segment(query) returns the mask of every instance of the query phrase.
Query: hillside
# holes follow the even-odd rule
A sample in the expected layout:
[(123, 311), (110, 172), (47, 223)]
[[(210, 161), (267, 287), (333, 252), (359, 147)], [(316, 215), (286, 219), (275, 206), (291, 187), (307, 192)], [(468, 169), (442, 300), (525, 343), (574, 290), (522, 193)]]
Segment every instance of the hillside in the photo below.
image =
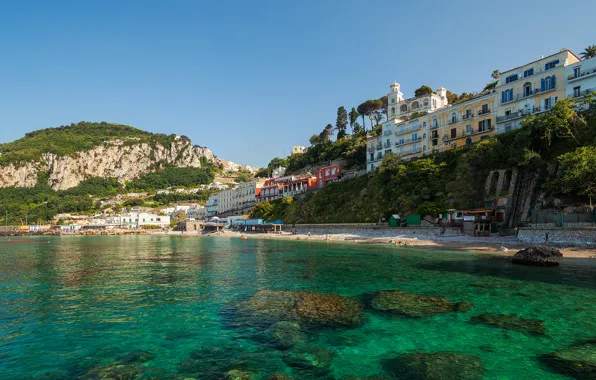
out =
[(88, 179), (95, 177), (115, 179), (122, 183), (136, 179), (161, 167), (170, 166), (200, 168), (202, 159), (212, 163), (217, 159), (208, 149), (194, 146), (187, 137), (181, 136), (149, 133), (129, 126), (103, 122), (99, 123), (81, 122), (67, 126), (45, 129), (29, 133), (24, 137), (16, 141), (0, 145), (0, 188), (14, 187), (31, 188), (37, 186), (39, 175), (43, 173), (48, 185), (55, 190), (65, 190), (76, 186)]

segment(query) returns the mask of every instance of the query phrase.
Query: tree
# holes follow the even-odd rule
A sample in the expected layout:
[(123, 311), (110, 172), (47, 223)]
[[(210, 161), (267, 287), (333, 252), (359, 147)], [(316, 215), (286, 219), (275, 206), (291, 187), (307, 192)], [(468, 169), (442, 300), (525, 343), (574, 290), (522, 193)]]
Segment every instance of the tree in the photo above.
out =
[(454, 93), (450, 92), (452, 91), (447, 90), (446, 92), (446, 96), (449, 104), (452, 104), (457, 101), (458, 97), (458, 95)]
[(428, 95), (430, 95), (433, 93), (432, 88), (428, 87), (430, 86), (422, 85), (421, 87), (415, 90), (415, 97), (420, 97)]
[(491, 76), (495, 81), (499, 79), (500, 75), (501, 74), (499, 70), (497, 69), (492, 72)]
[(572, 195), (579, 194), (588, 196), (590, 200), (590, 205), (592, 205), (592, 199), (596, 194), (596, 147), (592, 146), (578, 148), (574, 151), (562, 155), (557, 158), (561, 166), (561, 171), (559, 175), (551, 185), (551, 191), (560, 194)]
[(426, 111), (414, 111), (410, 116), (410, 120), (412, 120), (425, 115), (429, 112)]
[[(363, 122), (364, 126), (364, 115), (368, 116), (372, 129), (374, 116), (383, 106), (383, 102), (378, 99), (375, 100), (368, 100), (364, 102), (358, 106), (358, 113), (362, 116)], [(365, 125), (364, 127), (365, 131), (366, 129)]]
[(388, 96), (386, 95), (378, 99), (382, 102), (383, 105), (379, 111), (380, 112), (382, 112), (386, 119), (387, 118), (388, 120)]
[(581, 58), (584, 60), (596, 57), (596, 45), (593, 45), (589, 46), (581, 53), (580, 54)]
[(309, 141), (312, 146), (319, 144), (321, 141), (320, 136), (316, 134), (315, 134), (310, 137)]
[(337, 116), (335, 129), (338, 131), (339, 136), (339, 132), (343, 132), (343, 135), (345, 135), (348, 123), (348, 115), (346, 109), (342, 106), (340, 106), (337, 111)]
[(349, 121), (350, 125), (352, 128), (353, 133), (355, 133), (355, 126), (357, 123), (357, 122), (359, 115), (355, 108), (353, 106), (349, 114)]
[(321, 142), (325, 142), (323, 143), (329, 142), (330, 138), (333, 134), (333, 131), (334, 129), (332, 124), (327, 124), (327, 125), (319, 135)]
[(384, 114), (380, 112), (377, 112), (374, 116), (375, 124), (376, 122), (375, 126), (379, 126), (383, 120), (384, 116)]

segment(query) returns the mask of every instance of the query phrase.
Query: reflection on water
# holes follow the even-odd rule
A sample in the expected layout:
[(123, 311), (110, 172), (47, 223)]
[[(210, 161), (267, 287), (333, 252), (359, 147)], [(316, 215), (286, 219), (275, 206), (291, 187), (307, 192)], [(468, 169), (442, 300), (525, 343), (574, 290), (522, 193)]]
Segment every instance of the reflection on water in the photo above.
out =
[[(326, 378), (388, 374), (382, 364), (404, 353), (454, 352), (477, 358), (484, 369), (484, 378), (558, 379), (563, 377), (542, 367), (537, 357), (596, 336), (596, 260), (565, 259), (560, 268), (537, 268), (513, 266), (506, 259), (474, 254), (385, 247), (285, 241), (133, 236), (129, 237), (89, 237), (52, 239), (50, 244), (14, 244), (0, 241), (0, 378), (173, 378), (219, 378), (230, 369), (249, 372), (258, 379), (282, 372), (297, 379)], [(262, 290), (330, 293), (356, 297), (366, 305), (373, 291), (394, 289), (445, 298), (453, 302), (473, 302), (472, 311), (419, 318), (408, 318), (378, 313), (367, 307), (364, 322), (353, 328), (309, 328), (288, 322), (271, 328), (255, 320), (238, 318), (237, 304)], [(538, 336), (469, 322), (470, 317), (483, 313), (510, 314), (543, 321), (548, 333)]]

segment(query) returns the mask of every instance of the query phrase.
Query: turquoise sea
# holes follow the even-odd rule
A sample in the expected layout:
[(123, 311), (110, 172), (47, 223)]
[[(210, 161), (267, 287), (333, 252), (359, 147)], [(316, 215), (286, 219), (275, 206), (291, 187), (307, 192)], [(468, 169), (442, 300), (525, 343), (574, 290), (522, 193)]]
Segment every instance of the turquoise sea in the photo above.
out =
[[(19, 243), (0, 240), (0, 379), (24, 379), (119, 378), (103, 376), (101, 370), (115, 365), (122, 378), (217, 379), (232, 368), (251, 373), (251, 379), (264, 379), (277, 372), (297, 378), (343, 379), (384, 374), (383, 361), (405, 353), (451, 352), (474, 355), (481, 360), (485, 379), (564, 379), (562, 375), (550, 371), (536, 358), (580, 341), (596, 338), (596, 259), (564, 259), (559, 268), (537, 268), (512, 265), (507, 258), (479, 254), (387, 246), (298, 241), (284, 241), (214, 237), (186, 238), (167, 236), (41, 238)], [(418, 318), (382, 314), (364, 306), (364, 321), (356, 327), (304, 329), (304, 348), (325, 350), (328, 358), (324, 372), (288, 364), (292, 349), (281, 350), (263, 339), (263, 325), (256, 320), (238, 319), (233, 305), (262, 290), (329, 293), (357, 297), (365, 305), (373, 291), (394, 289), (475, 304), (471, 310)], [(508, 314), (545, 321), (546, 335), (536, 335), (471, 323), (470, 318), (481, 313)]]

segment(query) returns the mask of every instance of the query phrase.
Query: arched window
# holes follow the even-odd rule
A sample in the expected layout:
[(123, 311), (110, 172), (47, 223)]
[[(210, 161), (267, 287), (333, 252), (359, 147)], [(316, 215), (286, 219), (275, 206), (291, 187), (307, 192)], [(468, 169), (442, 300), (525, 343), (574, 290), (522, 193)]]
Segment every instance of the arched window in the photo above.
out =
[(427, 137), (426, 133), (423, 133), (423, 138), (425, 141)]
[(432, 102), (433, 108), (436, 108), (437, 106), (436, 99), (433, 99)]
[(423, 145), (423, 151), (426, 151), (427, 149), (426, 145)]
[(407, 105), (403, 104), (405, 105), (401, 105), (400, 108), (400, 112), (407, 112), (408, 110), (408, 109)]
[(470, 145), (472, 142), (472, 140), (469, 136), (466, 140), (466, 145)]
[(395, 107), (392, 107), (391, 110), (391, 115), (395, 115)]
[(419, 107), (419, 103), (416, 101), (412, 103), (412, 109), (418, 109)]
[(424, 107), (428, 107), (429, 103), (428, 99), (424, 99), (424, 102), (423, 103)]
[(438, 120), (439, 119), (435, 118), (433, 120), (433, 128), (438, 128), (439, 124), (438, 126)]
[(545, 77), (545, 90), (549, 90), (553, 88), (552, 85), (552, 81), (551, 77), (547, 77), (546, 79)]
[(423, 122), (423, 128), (426, 128), (427, 124), (426, 122)]
[(453, 123), (457, 122), (457, 116), (456, 112), (452, 112), (451, 117), (451, 123)]
[(532, 93), (532, 87), (530, 82), (526, 82), (523, 86), (523, 91), (524, 97), (530, 96)]

